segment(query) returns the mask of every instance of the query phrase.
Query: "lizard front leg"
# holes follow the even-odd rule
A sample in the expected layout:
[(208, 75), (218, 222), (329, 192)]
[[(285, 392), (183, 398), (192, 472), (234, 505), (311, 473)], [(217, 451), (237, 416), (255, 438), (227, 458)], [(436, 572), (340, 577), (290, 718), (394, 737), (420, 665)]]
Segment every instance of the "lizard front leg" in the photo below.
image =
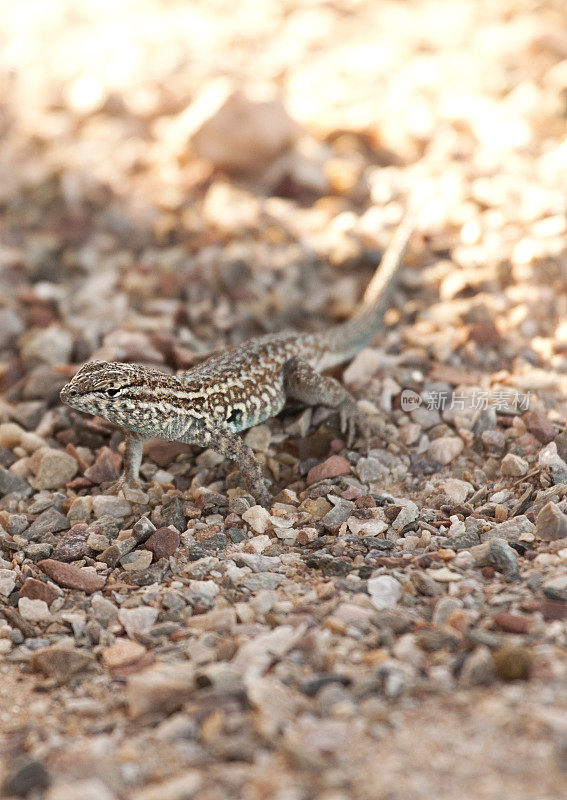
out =
[(116, 494), (120, 491), (126, 488), (137, 489), (141, 489), (141, 483), (139, 479), (139, 471), (142, 460), (143, 452), (143, 444), (144, 438), (138, 433), (131, 431), (125, 431), (125, 447), (123, 459), (123, 474), (118, 480), (109, 487), (109, 491)]
[(347, 446), (351, 446), (355, 437), (357, 427), (366, 439), (370, 438), (372, 431), (372, 426), (368, 417), (360, 411), (353, 396), (334, 378), (320, 374), (305, 361), (296, 356), (286, 362), (284, 369), (284, 384), (286, 396), (300, 401), (308, 405), (321, 405), (339, 410), (341, 432), (347, 432)]
[(139, 471), (142, 460), (143, 452), (143, 437), (137, 433), (129, 431), (126, 435), (124, 457), (123, 456), (124, 476), (125, 481), (130, 484), (139, 484)]

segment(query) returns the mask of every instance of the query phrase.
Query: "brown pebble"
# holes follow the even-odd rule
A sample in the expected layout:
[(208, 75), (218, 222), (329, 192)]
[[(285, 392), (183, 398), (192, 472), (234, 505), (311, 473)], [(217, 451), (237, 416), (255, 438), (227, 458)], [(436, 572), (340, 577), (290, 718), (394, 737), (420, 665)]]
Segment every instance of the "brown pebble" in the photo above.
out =
[(154, 560), (158, 561), (162, 558), (172, 556), (180, 545), (180, 536), (178, 532), (169, 527), (163, 527), (156, 530), (147, 540), (144, 547), (153, 553)]
[(376, 502), (372, 496), (368, 495), (358, 495), (354, 500), (356, 508), (371, 508), (376, 507)]
[(91, 654), (71, 648), (65, 648), (57, 645), (43, 649), (33, 653), (30, 658), (30, 666), (34, 671), (43, 673), (47, 677), (55, 678), (60, 682), (66, 682), (75, 674), (80, 671), (93, 664), (94, 660)]
[(301, 546), (305, 545), (309, 542), (309, 538), (308, 534), (304, 531), (299, 531), (299, 532), (296, 538), (296, 543)]
[(24, 582), (19, 592), (19, 596), (31, 599), (39, 599), (45, 601), (48, 606), (60, 595), (54, 587), (43, 581), (33, 578), (27, 578)]
[(567, 619), (567, 602), (559, 600), (544, 599), (539, 604), (539, 610), (546, 621), (559, 620)]
[(320, 464), (316, 465), (310, 469), (307, 475), (307, 485), (311, 485), (321, 480), (347, 474), (351, 472), (351, 465), (345, 458), (337, 455), (333, 455)]
[(401, 511), (401, 506), (394, 505), (384, 507), (384, 514), (389, 521), (393, 522)]
[(87, 541), (90, 531), (86, 523), (78, 523), (62, 535), (51, 555), (53, 560), (69, 562), (83, 558), (88, 553), (89, 549)]
[(66, 484), (66, 488), (76, 491), (85, 488), (92, 486), (92, 482), (83, 476), (79, 476), (70, 481)]
[(484, 566), (481, 571), (482, 575), (487, 579), (493, 579), (495, 575), (495, 571), (494, 567), (490, 566)]
[(525, 646), (505, 645), (493, 654), (495, 673), (503, 681), (528, 680), (532, 661), (532, 652)]
[(421, 568), (425, 568), (430, 567), (434, 560), (440, 560), (437, 558), (432, 557), (437, 554), (422, 554), (424, 555), (414, 557), (412, 563), (416, 566)]
[(541, 411), (534, 410), (528, 412), (523, 416), (523, 420), (527, 428), (542, 444), (546, 444), (554, 440), (556, 434), (555, 427), (552, 421)]
[(106, 583), (106, 578), (89, 570), (59, 561), (52, 559), (45, 559), (37, 563), (40, 569), (59, 585), (67, 588), (81, 590), (89, 594), (102, 588)]
[(104, 649), (102, 653), (102, 659), (105, 665), (110, 669), (116, 669), (134, 663), (144, 656), (147, 652), (145, 647), (139, 643), (128, 639), (118, 639), (114, 644)]
[(148, 443), (144, 448), (144, 452), (158, 467), (164, 467), (171, 463), (179, 454), (188, 452), (189, 446), (185, 444), (177, 442), (169, 442), (156, 440)]
[(471, 617), (470, 613), (463, 609), (458, 609), (448, 616), (447, 625), (462, 633), (464, 633), (471, 624)]
[(349, 500), (356, 500), (356, 498), (363, 496), (360, 489), (354, 486), (350, 486), (343, 492), (339, 495), (344, 499)]
[(532, 626), (533, 622), (530, 618), (508, 612), (501, 612), (494, 616), (494, 624), (502, 630), (511, 633), (524, 634), (528, 633)]
[(119, 477), (119, 469), (120, 457), (116, 454), (108, 447), (102, 447), (99, 452), (93, 465), (87, 468), (84, 472), (84, 476), (95, 484), (99, 484), (105, 482), (116, 481)]
[(499, 332), (494, 322), (490, 321), (491, 322), (473, 324), (469, 326), (468, 335), (469, 341), (473, 341), (482, 344), (496, 344), (502, 339)]
[(319, 497), (317, 498), (308, 498), (301, 503), (298, 510), (306, 512), (316, 519), (320, 519), (328, 513), (332, 508), (331, 504), (323, 497)]

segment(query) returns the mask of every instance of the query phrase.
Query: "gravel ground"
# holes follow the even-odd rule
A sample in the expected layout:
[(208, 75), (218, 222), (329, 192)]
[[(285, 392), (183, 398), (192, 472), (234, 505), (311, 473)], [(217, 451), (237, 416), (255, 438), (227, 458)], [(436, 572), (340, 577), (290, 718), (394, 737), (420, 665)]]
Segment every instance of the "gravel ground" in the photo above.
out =
[[(0, 781), (2, 797), (41, 800), (369, 800), (559, 800), (567, 794), (567, 145), (567, 17), (563, 2), (452, 0), (448, 2), (303, 1), (126, 3), (110, 5), (59, 1), (6, 6), (0, 21), (0, 389)], [(273, 505), (263, 510), (238, 485), (238, 473), (213, 452), (154, 440), (144, 446), (143, 491), (114, 496), (107, 489), (120, 473), (122, 436), (104, 422), (61, 407), (58, 391), (86, 359), (144, 363), (173, 372), (189, 368), (206, 354), (255, 334), (287, 328), (315, 330), (350, 315), (402, 213), (405, 197), (418, 184), (429, 196), (382, 336), (339, 374), (382, 428), (374, 440), (347, 448), (329, 410), (293, 408), (245, 434), (272, 483)]]

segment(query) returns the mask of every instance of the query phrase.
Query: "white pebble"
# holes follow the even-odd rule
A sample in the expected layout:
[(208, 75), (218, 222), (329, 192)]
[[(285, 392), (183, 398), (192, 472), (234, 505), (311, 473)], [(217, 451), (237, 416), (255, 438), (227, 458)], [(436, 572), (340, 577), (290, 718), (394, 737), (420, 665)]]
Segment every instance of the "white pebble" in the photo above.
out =
[(266, 509), (259, 505), (255, 505), (248, 509), (242, 514), (242, 518), (246, 521), (255, 532), (262, 534), (266, 531), (271, 524), (271, 517)]
[(19, 612), (23, 618), (32, 622), (46, 621), (52, 618), (47, 604), (44, 600), (36, 599), (32, 599), (25, 597), (20, 597), (18, 603), (18, 608)]
[(401, 597), (403, 592), (401, 584), (395, 579), (388, 575), (381, 575), (369, 579), (367, 583), (367, 589), (373, 606), (379, 610), (395, 607)]

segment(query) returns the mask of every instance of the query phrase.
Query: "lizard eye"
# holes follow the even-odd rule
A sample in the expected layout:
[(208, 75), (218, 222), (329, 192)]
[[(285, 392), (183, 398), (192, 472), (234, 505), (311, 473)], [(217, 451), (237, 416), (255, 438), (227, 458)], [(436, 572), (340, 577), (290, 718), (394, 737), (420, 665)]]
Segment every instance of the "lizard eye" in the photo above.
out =
[(106, 391), (107, 396), (111, 397), (115, 397), (116, 396), (120, 393), (120, 389), (118, 388), (108, 388)]

